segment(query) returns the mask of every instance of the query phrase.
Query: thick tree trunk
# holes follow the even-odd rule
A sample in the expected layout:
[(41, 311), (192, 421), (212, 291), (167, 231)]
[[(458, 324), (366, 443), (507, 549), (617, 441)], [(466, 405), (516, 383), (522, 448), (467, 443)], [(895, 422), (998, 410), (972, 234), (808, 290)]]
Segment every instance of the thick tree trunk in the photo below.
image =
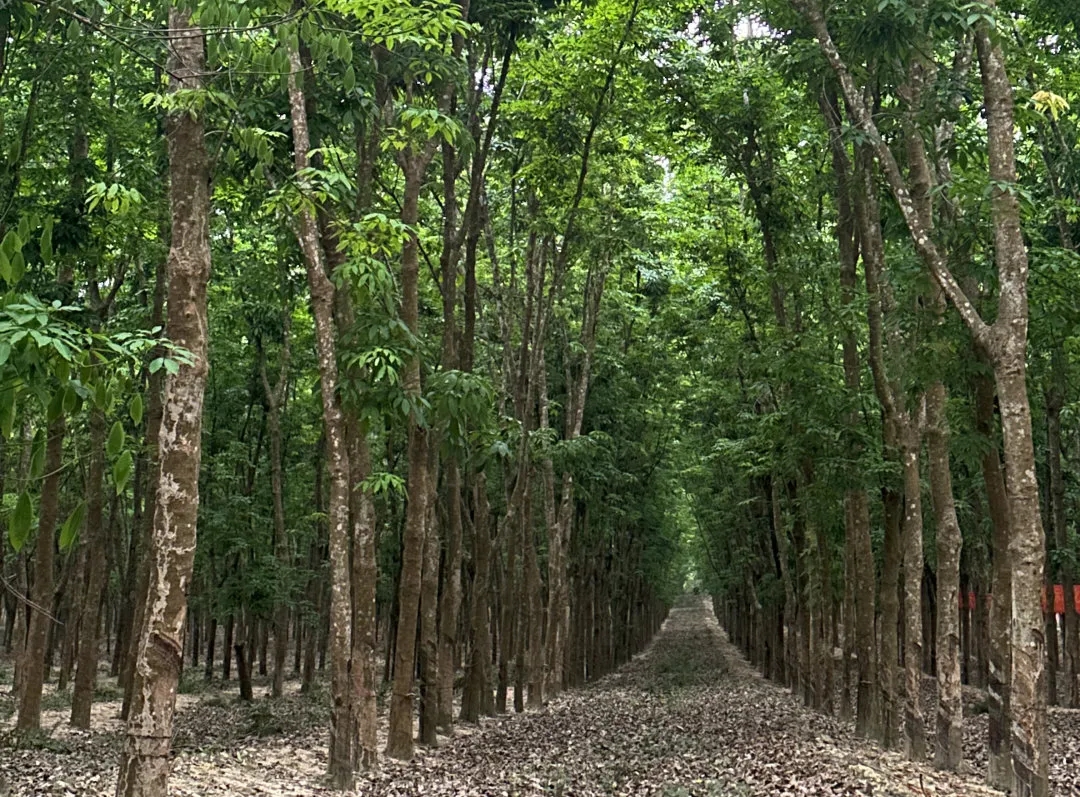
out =
[(995, 258), (999, 276), (999, 312), (989, 338), (1000, 411), (1011, 534), (1008, 549), (1011, 578), (1011, 682), (1009, 696), (1013, 790), (1016, 797), (1044, 797), (1049, 793), (1047, 719), (1043, 676), (1045, 645), (1041, 598), (1044, 576), (1045, 542), (1036, 481), (1031, 416), (1026, 383), (1028, 312), (1027, 289), (1028, 261), (1020, 224), (1020, 210), (1016, 194), (1004, 188), (1016, 182), (1013, 97), (1000, 42), (992, 41), (985, 21), (976, 26), (976, 41), (986, 112)]
[[(165, 331), (170, 340), (190, 353), (194, 363), (165, 378), (159, 454), (160, 468), (150, 556), (152, 571), (139, 637), (135, 684), (117, 787), (117, 797), (165, 797), (175, 701), (181, 668), (187, 591), (194, 561), (199, 495), (203, 401), (207, 370), (207, 318), (206, 291), (210, 268), (209, 223), (209, 165), (201, 119), (187, 112), (173, 112), (167, 117), (172, 221), (170, 253), (166, 264), (168, 283), (168, 318)], [(190, 11), (173, 8), (169, 13), (170, 88), (173, 92), (200, 90), (205, 69), (203, 31), (190, 23)]]

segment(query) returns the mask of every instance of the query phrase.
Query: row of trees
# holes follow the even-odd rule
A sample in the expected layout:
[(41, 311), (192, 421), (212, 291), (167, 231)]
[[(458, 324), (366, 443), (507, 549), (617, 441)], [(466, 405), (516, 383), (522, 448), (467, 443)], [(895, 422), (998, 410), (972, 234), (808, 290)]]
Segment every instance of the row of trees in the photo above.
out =
[[(665, 169), (648, 145), (659, 127), (633, 110), (642, 90), (634, 68), (674, 10), (632, 1), (546, 7), (531, 2), (327, 2), (11, 3), (0, 9), (0, 110), (4, 119), (0, 338), (5, 644), (14, 657), (19, 732), (40, 728), (42, 687), (55, 666), (62, 690), (74, 676), (71, 722), (86, 728), (104, 643), (123, 693), (127, 730), (117, 794), (165, 794), (177, 689), (203, 659), (206, 678), (235, 661), (242, 696), (250, 700), (253, 661), (260, 658), (273, 696), (282, 696), (291, 667), (307, 689), (325, 661), (331, 702), (330, 778), (342, 790), (384, 754), (405, 759), (460, 721), (543, 703), (549, 695), (611, 671), (649, 641), (683, 582), (686, 517), (673, 510), (677, 474), (669, 453), (678, 418), (665, 410), (676, 390), (662, 322), (641, 283), (653, 250)], [(389, 740), (377, 750), (376, 715), (381, 682), (389, 685)]]
[[(700, 424), (701, 445), (714, 453), (692, 489), (707, 569), (721, 615), (764, 673), (791, 686), (809, 705), (854, 717), (857, 731), (922, 761), (930, 751), (937, 767), (957, 770), (962, 756), (961, 683), (988, 687), (990, 784), (1019, 795), (1048, 793), (1047, 701), (1078, 705), (1080, 639), (1071, 599), (1062, 615), (1042, 611), (1042, 594), (1056, 583), (1071, 597), (1075, 580), (1075, 491), (1064, 462), (1078, 439), (1070, 427), (1076, 327), (1070, 294), (1076, 263), (1075, 121), (1070, 111), (1076, 50), (1058, 41), (1077, 21), (1064, 3), (938, 5), (918, 3), (764, 3), (765, 37), (739, 43), (739, 77), (725, 79), (707, 61), (682, 93), (700, 131), (745, 192), (740, 200), (754, 215), (754, 257), (730, 260), (728, 298), (737, 312), (717, 329), (730, 348), (719, 362), (739, 379), (739, 394), (725, 390), (722, 421)], [(936, 705), (922, 706), (923, 673), (937, 677)], [(756, 534), (736, 539), (716, 532), (736, 519)]]
[(175, 692), (184, 667), (236, 667), (246, 697), (257, 658), (280, 696), (291, 667), (306, 689), (325, 660), (332, 703), (330, 776), (342, 789), (377, 760), (375, 721), (381, 684), (389, 685), (389, 755), (405, 758), (457, 722), (531, 703), (609, 671), (648, 641), (686, 577), (700, 579), (755, 663), (821, 709), (853, 714), (858, 732), (924, 757), (930, 736), (919, 692), (923, 671), (938, 674), (935, 761), (960, 767), (960, 681), (989, 685), (990, 781), (1020, 794), (1046, 793), (1046, 700), (1080, 701), (1076, 614), (1049, 622), (1039, 608), (1044, 583), (1073, 584), (1075, 487), (1063, 463), (1080, 444), (1074, 426), (1076, 217), (1074, 13), (1069, 3), (1034, 0), (1001, 11), (986, 3), (844, 2), (825, 9), (812, 0), (712, 6), (620, 0), (574, 3), (323, 0), (309, 3), (25, 3), (0, 9), (2, 145), (0, 383), (6, 644), (15, 654), (20, 729), (39, 725), (41, 685), (55, 660), (61, 685), (75, 674), (72, 722), (85, 725), (103, 639), (130, 718), (119, 793), (163, 794)]

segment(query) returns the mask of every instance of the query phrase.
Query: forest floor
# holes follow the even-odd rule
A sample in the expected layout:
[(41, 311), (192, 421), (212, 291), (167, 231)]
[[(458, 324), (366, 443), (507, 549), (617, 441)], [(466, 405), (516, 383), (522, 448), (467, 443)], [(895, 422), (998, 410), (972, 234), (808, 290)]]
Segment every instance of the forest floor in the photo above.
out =
[[(616, 673), (588, 687), (558, 696), (542, 710), (486, 720), (481, 729), (464, 727), (434, 750), (420, 749), (412, 763), (384, 761), (380, 773), (362, 778), (356, 793), (381, 797), (413, 795), (566, 795), (634, 795), (728, 797), (799, 795), (864, 795), (877, 797), (984, 796), (1000, 794), (984, 787), (981, 776), (943, 774), (853, 737), (850, 724), (807, 710), (784, 689), (762, 679), (729, 644), (704, 601), (694, 599), (673, 610), (653, 645)], [(332, 794), (324, 785), (326, 700), (292, 694), (281, 700), (240, 704), (231, 693), (179, 694), (174, 772), (170, 792), (185, 797), (292, 797)], [(92, 732), (70, 730), (61, 695), (48, 695), (41, 737), (19, 741), (9, 734), (0, 738), (0, 779), (7, 777), (13, 797), (112, 795), (122, 729), (116, 701), (96, 702)], [(1076, 731), (1080, 712), (1052, 711), (1052, 756), (1059, 795), (1080, 794), (1067, 779), (1075, 776), (1080, 735), (1060, 731)], [(980, 772), (984, 761), (985, 717), (971, 716), (966, 726), (965, 751)], [(13, 722), (0, 713), (0, 729)]]

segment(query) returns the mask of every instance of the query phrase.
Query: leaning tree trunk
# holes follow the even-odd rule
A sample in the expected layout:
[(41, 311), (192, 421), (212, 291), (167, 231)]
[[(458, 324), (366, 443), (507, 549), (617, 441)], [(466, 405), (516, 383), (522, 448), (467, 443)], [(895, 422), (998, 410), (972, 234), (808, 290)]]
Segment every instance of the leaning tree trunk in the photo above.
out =
[[(153, 574), (146, 595), (135, 669), (137, 687), (133, 696), (117, 786), (117, 797), (162, 797), (166, 795), (175, 700), (182, 662), (184, 626), (187, 608), (186, 595), (194, 562), (199, 494), (203, 401), (207, 370), (207, 284), (210, 268), (209, 225), (209, 167), (202, 120), (189, 112), (173, 111), (167, 117), (172, 225), (170, 250), (167, 262), (168, 295), (166, 333), (171, 341), (191, 354), (192, 364), (165, 378), (160, 440), (158, 489), (150, 552)], [(170, 88), (172, 92), (201, 90), (205, 70), (203, 34), (190, 20), (191, 10), (172, 8), (169, 13)]]

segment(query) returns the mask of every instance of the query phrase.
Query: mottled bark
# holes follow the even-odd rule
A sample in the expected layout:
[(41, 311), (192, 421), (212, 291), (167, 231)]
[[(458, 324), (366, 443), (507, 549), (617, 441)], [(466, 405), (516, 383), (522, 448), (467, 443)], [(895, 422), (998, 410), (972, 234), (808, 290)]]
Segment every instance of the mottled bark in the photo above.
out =
[[(168, 287), (166, 334), (171, 341), (189, 352), (194, 362), (165, 377), (159, 445), (159, 474), (150, 551), (151, 571), (138, 643), (133, 695), (117, 785), (117, 797), (165, 797), (175, 701), (181, 666), (188, 589), (194, 560), (198, 509), (203, 401), (208, 365), (206, 288), (210, 270), (209, 225), (209, 167), (202, 120), (189, 112), (169, 112), (166, 121), (170, 179), (169, 191), (172, 222), (170, 250), (166, 264)], [(172, 8), (169, 13), (170, 91), (199, 90), (205, 71), (203, 33), (190, 22), (191, 10)]]
[(961, 534), (956, 514), (949, 459), (949, 429), (946, 414), (946, 391), (943, 383), (938, 381), (927, 391), (927, 445), (931, 492), (936, 530), (937, 564), (937, 589), (936, 652), (938, 688), (937, 725), (935, 767), (958, 772), (962, 759), (962, 711), (960, 670), (959, 595)]
[[(329, 277), (317, 219), (309, 205), (303, 204), (298, 210), (297, 235), (304, 257), (315, 329), (315, 344), (319, 371), (329, 491), (328, 511), (330, 574), (330, 616), (328, 644), (331, 663), (331, 720), (329, 750), (329, 776), (334, 787), (341, 790), (352, 789), (355, 758), (349, 673), (352, 636), (352, 604), (350, 558), (349, 477), (350, 471), (338, 388), (339, 382), (336, 343), (337, 332), (334, 319), (335, 291)], [(308, 167), (311, 146), (303, 81), (305, 70), (299, 51), (290, 50), (289, 92), (295, 172), (300, 176)]]

